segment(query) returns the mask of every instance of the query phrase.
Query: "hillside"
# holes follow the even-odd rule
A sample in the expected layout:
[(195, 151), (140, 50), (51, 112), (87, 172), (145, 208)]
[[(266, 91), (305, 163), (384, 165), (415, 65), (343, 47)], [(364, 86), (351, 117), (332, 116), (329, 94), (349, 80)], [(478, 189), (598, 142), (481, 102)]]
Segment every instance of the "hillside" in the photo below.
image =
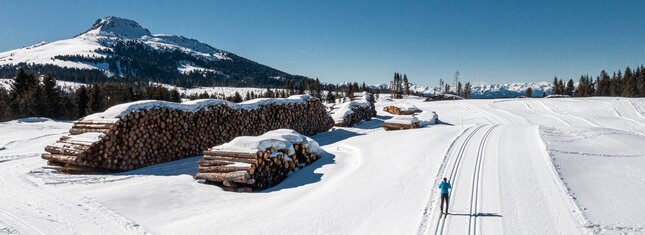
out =
[(299, 80), (307, 78), (300, 76), (295, 76), (253, 61), (224, 50), (218, 49), (194, 39), (168, 34), (154, 34), (133, 20), (115, 17), (106, 17), (96, 21), (89, 29), (70, 39), (48, 42), (42, 42), (22, 48), (0, 53), (0, 77), (11, 78), (17, 66), (27, 67), (40, 72), (54, 72), (59, 80), (86, 82), (123, 79), (153, 81), (167, 83), (173, 83), (184, 86), (197, 85), (265, 86), (270, 85), (282, 85), (285, 80)]

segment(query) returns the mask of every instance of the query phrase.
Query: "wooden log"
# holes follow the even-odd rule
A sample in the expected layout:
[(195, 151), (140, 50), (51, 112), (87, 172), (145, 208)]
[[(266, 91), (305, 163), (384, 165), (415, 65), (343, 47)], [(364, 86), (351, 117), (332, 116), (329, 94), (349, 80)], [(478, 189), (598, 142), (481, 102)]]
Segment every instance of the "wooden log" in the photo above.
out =
[(234, 152), (226, 151), (212, 150), (213, 149), (205, 151), (204, 150), (204, 155), (219, 156), (223, 157), (242, 158), (253, 158), (253, 159), (257, 157), (257, 153), (246, 153)]
[(66, 163), (76, 163), (80, 162), (80, 158), (78, 156), (70, 155), (64, 155), (47, 153), (43, 153), (41, 157), (42, 158), (46, 160), (59, 162)]
[(247, 171), (251, 170), (252, 166), (201, 166), (197, 169), (199, 173), (224, 173), (240, 171)]
[(196, 178), (211, 181), (219, 182), (228, 181), (237, 183), (252, 184), (255, 182), (255, 179), (252, 179), (248, 173), (249, 172), (243, 171), (236, 171), (238, 172), (220, 173), (197, 173)]
[(245, 163), (252, 164), (256, 163), (256, 159), (246, 158), (225, 157), (219, 156), (218, 156), (204, 155), (203, 159), (206, 160), (217, 160), (235, 162), (240, 162)]

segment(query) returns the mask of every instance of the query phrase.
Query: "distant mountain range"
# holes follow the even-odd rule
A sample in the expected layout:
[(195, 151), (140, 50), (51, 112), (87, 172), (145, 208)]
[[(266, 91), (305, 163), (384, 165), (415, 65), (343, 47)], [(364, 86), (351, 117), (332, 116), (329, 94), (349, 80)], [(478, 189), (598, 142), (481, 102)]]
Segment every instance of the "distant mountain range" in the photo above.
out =
[(308, 78), (286, 73), (239, 56), (235, 54), (183, 36), (163, 34), (153, 34), (133, 20), (115, 17), (106, 17), (96, 21), (89, 29), (72, 38), (53, 42), (43, 42), (27, 47), (0, 53), (0, 70), (9, 75), (18, 65), (42, 72), (54, 72), (58, 79), (82, 82), (91, 82), (97, 75), (100, 80), (124, 78), (136, 80), (151, 80), (159, 82), (192, 85), (217, 85), (250, 86), (283, 85), (286, 80), (299, 80)]
[[(516, 83), (498, 84), (474, 83), (472, 88), (471, 97), (480, 99), (495, 98), (510, 98), (524, 96), (526, 90), (530, 87), (532, 90), (532, 97), (539, 97), (544, 94), (551, 95), (551, 84), (547, 82), (537, 82), (535, 83)], [(410, 89), (413, 91), (423, 93), (428, 95), (435, 93), (434, 87), (420, 85), (418, 84), (411, 84)], [(388, 84), (386, 83), (370, 85), (373, 88), (388, 89)], [(437, 91), (438, 94), (441, 91)]]

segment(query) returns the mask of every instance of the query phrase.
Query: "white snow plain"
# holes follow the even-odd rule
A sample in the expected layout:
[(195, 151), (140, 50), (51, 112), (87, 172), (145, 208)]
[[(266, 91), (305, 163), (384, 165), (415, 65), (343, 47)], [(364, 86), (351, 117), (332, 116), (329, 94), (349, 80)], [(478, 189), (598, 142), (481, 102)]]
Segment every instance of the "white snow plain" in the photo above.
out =
[[(46, 162), (38, 157), (44, 148), (69, 130), (71, 123), (35, 118), (0, 123), (0, 234), (276, 234), (441, 234), (487, 233), (498, 234), (638, 234), (645, 233), (644, 196), (645, 148), (645, 99), (608, 98), (591, 98), (467, 100), (428, 102), (415, 98), (389, 100), (383, 99), (376, 103), (378, 117), (353, 127), (337, 128), (311, 137), (324, 151), (320, 160), (292, 174), (281, 184), (261, 192), (249, 193), (226, 192), (215, 186), (200, 183), (192, 177), (196, 172), (199, 156), (126, 172), (100, 175), (63, 175), (44, 168)], [(382, 108), (392, 104), (413, 105), (426, 112), (436, 111), (440, 119), (439, 124), (417, 129), (385, 132), (379, 124), (391, 118)], [(453, 185), (449, 216), (439, 216), (437, 185), (441, 177), (448, 177)]]

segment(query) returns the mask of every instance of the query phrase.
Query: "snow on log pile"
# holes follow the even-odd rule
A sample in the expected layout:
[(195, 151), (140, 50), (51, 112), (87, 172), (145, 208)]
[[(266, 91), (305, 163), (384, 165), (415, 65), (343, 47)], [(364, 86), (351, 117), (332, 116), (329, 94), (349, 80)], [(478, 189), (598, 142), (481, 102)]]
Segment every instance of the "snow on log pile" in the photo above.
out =
[(161, 101), (140, 101), (113, 106), (104, 112), (90, 115), (74, 123), (69, 135), (63, 137), (56, 143), (46, 147), (42, 158), (48, 161), (48, 165), (63, 172), (73, 173), (104, 170), (113, 171), (124, 171), (198, 155), (212, 146), (224, 143), (236, 137), (258, 135), (274, 129), (288, 128), (307, 135), (329, 130), (334, 123), (319, 100), (309, 96), (303, 95), (286, 98), (266, 99), (256, 99), (238, 104), (226, 101), (214, 99), (197, 100), (184, 103), (177, 103)]
[(281, 129), (270, 131), (260, 136), (240, 136), (228, 143), (211, 148), (204, 152), (203, 159), (199, 161), (198, 173), (195, 178), (204, 180), (208, 183), (216, 184), (229, 191), (242, 192), (248, 192), (260, 190), (276, 185), (286, 178), (290, 173), (307, 165), (319, 159), (321, 149), (315, 141), (290, 129)]
[(416, 115), (396, 115), (390, 119), (386, 120), (382, 123), (382, 127), (386, 130), (400, 130), (418, 128), (438, 123), (438, 115), (433, 111), (429, 112), (425, 111), (421, 113)]
[(383, 111), (393, 114), (398, 115), (411, 115), (422, 111), (415, 106), (413, 105), (402, 105), (400, 106), (387, 106), (383, 108)]
[(336, 126), (351, 126), (365, 120), (370, 120), (371, 118), (376, 116), (376, 112), (374, 104), (367, 92), (363, 92), (358, 98), (349, 102), (344, 103), (340, 104), (339, 108), (333, 111), (331, 115), (333, 119)]

